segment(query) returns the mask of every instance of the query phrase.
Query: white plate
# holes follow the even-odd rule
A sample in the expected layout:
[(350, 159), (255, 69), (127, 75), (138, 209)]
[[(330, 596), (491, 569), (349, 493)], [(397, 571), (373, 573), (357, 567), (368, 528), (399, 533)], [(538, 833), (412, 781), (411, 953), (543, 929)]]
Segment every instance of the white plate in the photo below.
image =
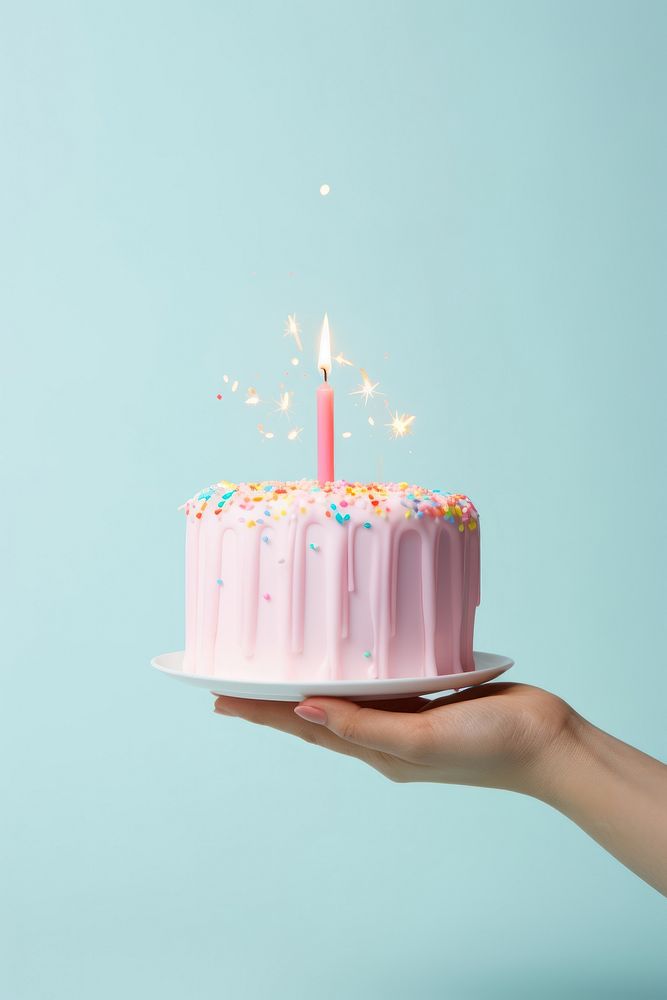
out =
[(166, 675), (217, 694), (248, 699), (297, 702), (311, 696), (326, 696), (364, 700), (377, 700), (432, 693), (478, 685), (495, 678), (510, 668), (514, 660), (498, 654), (474, 652), (476, 670), (469, 672), (433, 677), (398, 678), (390, 679), (323, 681), (258, 681), (221, 678), (190, 674), (183, 671), (184, 651), (178, 651), (159, 655), (151, 660), (151, 665)]

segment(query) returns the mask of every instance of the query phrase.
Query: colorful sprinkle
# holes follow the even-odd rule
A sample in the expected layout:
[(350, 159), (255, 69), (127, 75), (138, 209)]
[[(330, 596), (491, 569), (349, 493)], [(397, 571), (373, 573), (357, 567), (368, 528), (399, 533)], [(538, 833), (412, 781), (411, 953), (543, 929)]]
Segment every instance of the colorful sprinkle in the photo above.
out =
[(363, 654), (365, 658), (371, 658), (372, 654), (371, 651), (366, 650)]
[(314, 543), (310, 543), (310, 549), (314, 551), (314, 552), (318, 552), (320, 549), (319, 545), (317, 545)]
[[(335, 517), (338, 524), (345, 524), (352, 516), (345, 509), (362, 508), (366, 518), (372, 513), (384, 519), (395, 518), (402, 508), (404, 519), (424, 517), (443, 520), (463, 533), (466, 527), (471, 532), (478, 530), (478, 513), (467, 496), (438, 489), (429, 490), (403, 482), (395, 483), (360, 483), (341, 480), (323, 486), (312, 480), (285, 482), (272, 481), (236, 484), (224, 480), (203, 489), (183, 505), (187, 517), (201, 520), (209, 504), (222, 525), (229, 516), (229, 509), (233, 510), (233, 518), (251, 528), (264, 523), (263, 518), (279, 519), (289, 515), (290, 519), (307, 512), (310, 505), (323, 505), (325, 518)], [(357, 515), (354, 520), (368, 530), (372, 526), (370, 520), (363, 520)], [(263, 517), (251, 519), (259, 512)]]

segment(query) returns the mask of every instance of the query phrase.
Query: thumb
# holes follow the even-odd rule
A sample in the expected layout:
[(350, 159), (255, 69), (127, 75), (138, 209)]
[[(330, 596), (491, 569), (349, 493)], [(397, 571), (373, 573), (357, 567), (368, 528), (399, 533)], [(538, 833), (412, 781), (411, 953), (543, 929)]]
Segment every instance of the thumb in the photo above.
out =
[(294, 712), (302, 719), (323, 726), (341, 738), (351, 743), (409, 759), (418, 757), (428, 735), (429, 724), (425, 714), (414, 714), (368, 708), (341, 699), (325, 698), (310, 698), (295, 707)]

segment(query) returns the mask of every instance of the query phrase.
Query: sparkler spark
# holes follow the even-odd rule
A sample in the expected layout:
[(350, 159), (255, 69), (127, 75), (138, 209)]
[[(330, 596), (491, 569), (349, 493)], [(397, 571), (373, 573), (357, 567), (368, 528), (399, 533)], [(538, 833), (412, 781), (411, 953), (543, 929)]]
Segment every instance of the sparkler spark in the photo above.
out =
[(281, 393), (278, 401), (276, 401), (277, 411), (287, 415), (291, 406), (291, 394), (288, 390)]
[(376, 391), (380, 383), (378, 382), (372, 383), (365, 369), (361, 368), (362, 382), (358, 389), (353, 391), (351, 395), (358, 395), (362, 396), (365, 405), (377, 394)]
[(405, 436), (411, 432), (411, 426), (415, 419), (415, 415), (399, 414), (397, 410), (390, 423), (386, 425), (390, 430), (392, 435), (395, 439)]
[(301, 352), (303, 349), (302, 342), (300, 337), (301, 329), (300, 325), (297, 321), (296, 314), (288, 314), (287, 320), (285, 325), (284, 336), (293, 337), (297, 347)]
[[(284, 433), (289, 442), (300, 441), (304, 427), (290, 426), (299, 415), (295, 408), (294, 389), (284, 389), (290, 384), (289, 375), (291, 368), (301, 368), (301, 355), (290, 356), (295, 349), (303, 353), (302, 330), (295, 313), (287, 316), (284, 328), (284, 336), (292, 339), (292, 346), (283, 362), (286, 369), (283, 373), (284, 379), (279, 385), (278, 397), (274, 399), (275, 413), (282, 414), (288, 418), (287, 430), (270, 431), (262, 424), (257, 425), (258, 432), (263, 439), (270, 440), (282, 439)], [(390, 436), (394, 439), (403, 438), (412, 433), (415, 416), (392, 409), (385, 393), (379, 389), (380, 382), (372, 380), (365, 369), (356, 365), (341, 352), (327, 359), (328, 372), (332, 363), (342, 367), (357, 367), (361, 380), (349, 394), (361, 396), (365, 407), (371, 401), (378, 401), (370, 412), (378, 412), (378, 402), (386, 409)], [(259, 396), (257, 389), (252, 386), (242, 389), (245, 379), (242, 375), (240, 380), (226, 373), (222, 377), (223, 384), (216, 398), (221, 400), (227, 392), (240, 395), (247, 406), (254, 407), (261, 406), (256, 415), (262, 417), (265, 413), (275, 424), (275, 417), (268, 416), (272, 397), (263, 398)], [(366, 415), (369, 428), (383, 425), (382, 417)], [(346, 430), (338, 433), (345, 440), (351, 439), (354, 431)], [(310, 372), (303, 372), (303, 378), (310, 378)], [(296, 371), (291, 378), (300, 377)]]

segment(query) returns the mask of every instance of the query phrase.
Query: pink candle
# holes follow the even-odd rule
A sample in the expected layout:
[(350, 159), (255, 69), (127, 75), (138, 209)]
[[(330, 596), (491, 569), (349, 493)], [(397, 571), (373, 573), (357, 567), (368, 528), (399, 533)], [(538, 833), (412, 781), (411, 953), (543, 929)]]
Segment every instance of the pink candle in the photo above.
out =
[(330, 333), (327, 313), (325, 314), (321, 334), (318, 367), (323, 375), (324, 380), (317, 390), (317, 426), (318, 448), (318, 481), (322, 483), (334, 481), (334, 392), (327, 380), (331, 369)]

